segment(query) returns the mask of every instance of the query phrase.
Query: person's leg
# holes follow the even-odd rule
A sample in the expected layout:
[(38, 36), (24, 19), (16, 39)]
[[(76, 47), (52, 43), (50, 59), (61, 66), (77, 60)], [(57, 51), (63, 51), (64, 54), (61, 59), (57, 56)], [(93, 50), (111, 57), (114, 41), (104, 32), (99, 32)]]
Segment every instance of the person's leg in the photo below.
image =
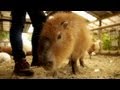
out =
[(38, 60), (38, 54), (37, 56), (38, 50), (37, 52), (38, 48), (39, 38), (41, 30), (42, 30), (43, 22), (45, 22), (46, 18), (45, 14), (44, 13), (44, 12), (37, 10), (28, 10), (28, 13), (31, 19), (32, 23), (32, 24), (34, 28), (32, 36), (32, 53), (33, 57), (31, 66), (40, 66), (40, 62)]
[(22, 34), (24, 26), (25, 20), (25, 16), (26, 12), (24, 11), (19, 11), (15, 10), (11, 12), (12, 20), (10, 31), (10, 40), (12, 49), (12, 53), (14, 57), (16, 63), (16, 60), (21, 60), (19, 59), (25, 58), (25, 54), (23, 50), (23, 49)]
[(23, 50), (23, 49), (22, 34), (24, 26), (25, 21), (25, 17), (26, 13), (24, 10), (22, 11), (15, 10), (11, 12), (12, 19), (10, 31), (10, 41), (12, 49), (12, 54), (14, 58), (13, 58), (15, 61), (15, 65), (14, 72), (18, 75), (24, 75), (26, 76), (33, 75), (33, 72), (28, 68), (30, 67), (28, 62), (27, 62), (25, 58), (25, 54)]

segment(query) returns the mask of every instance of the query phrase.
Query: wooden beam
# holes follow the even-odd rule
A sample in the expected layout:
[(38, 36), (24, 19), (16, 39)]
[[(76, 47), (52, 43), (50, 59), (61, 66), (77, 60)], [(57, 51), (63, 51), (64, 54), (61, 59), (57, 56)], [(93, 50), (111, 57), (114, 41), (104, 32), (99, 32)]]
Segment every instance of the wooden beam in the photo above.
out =
[(91, 15), (92, 15), (98, 19), (100, 19), (100, 17), (92, 12), (90, 11), (85, 11), (88, 13)]
[(116, 23), (116, 21), (115, 21), (110, 18), (108, 18), (111, 22)]
[(120, 25), (120, 23), (116, 23), (118, 24), (114, 24), (106, 26), (98, 27), (100, 28), (91, 29), (92, 31), (102, 29), (111, 27)]
[(28, 32), (29, 27), (30, 29), (30, 24), (25, 24), (24, 31), (24, 32)]
[[(119, 16), (120, 18), (120, 13), (116, 13), (118, 14), (114, 14), (104, 17), (105, 18), (100, 18), (102, 19), (100, 20), (105, 19), (115, 16)], [(99, 20), (96, 20), (89, 23), (93, 23)]]
[[(11, 18), (9, 17), (1, 17), (0, 20), (0, 22), (4, 21), (8, 21), (11, 22)], [(26, 24), (31, 24), (31, 23), (30, 19), (26, 19), (26, 23), (25, 21)]]
[(112, 14), (109, 14), (105, 16), (101, 17), (101, 19), (104, 19), (112, 17), (118, 15), (120, 15), (120, 13), (116, 13)]
[(107, 13), (112, 14), (113, 14), (112, 11), (106, 11)]

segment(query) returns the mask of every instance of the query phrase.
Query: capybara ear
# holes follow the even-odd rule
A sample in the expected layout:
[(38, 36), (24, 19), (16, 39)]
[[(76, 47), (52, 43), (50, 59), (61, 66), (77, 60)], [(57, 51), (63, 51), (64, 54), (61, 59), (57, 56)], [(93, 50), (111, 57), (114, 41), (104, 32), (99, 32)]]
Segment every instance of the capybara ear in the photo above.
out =
[(68, 22), (66, 21), (64, 21), (60, 24), (62, 25), (65, 30), (68, 25)]

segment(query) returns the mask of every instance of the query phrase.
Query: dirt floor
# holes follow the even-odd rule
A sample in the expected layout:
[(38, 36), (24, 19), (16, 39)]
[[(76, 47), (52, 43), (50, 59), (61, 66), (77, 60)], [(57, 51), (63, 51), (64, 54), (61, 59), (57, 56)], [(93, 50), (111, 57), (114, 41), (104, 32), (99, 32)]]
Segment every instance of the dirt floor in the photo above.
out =
[[(12, 73), (14, 67), (14, 63), (12, 59), (11, 62), (6, 62), (0, 63), (0, 79), (120, 79), (120, 56), (109, 56), (99, 55), (95, 55), (97, 56), (92, 56), (92, 59), (90, 59), (86, 58), (85, 61), (84, 59), (86, 67), (82, 68), (83, 67), (79, 67), (79, 68), (81, 72), (80, 74), (75, 75), (71, 74), (71, 67), (69, 66), (68, 65), (63, 68), (60, 69), (55, 77), (52, 76), (49, 72), (45, 70), (41, 67), (30, 67), (34, 70), (35, 74), (34, 76), (30, 77), (23, 77), (17, 76), (13, 74)], [(27, 60), (28, 60), (30, 64), (31, 62), (31, 56), (27, 56)]]

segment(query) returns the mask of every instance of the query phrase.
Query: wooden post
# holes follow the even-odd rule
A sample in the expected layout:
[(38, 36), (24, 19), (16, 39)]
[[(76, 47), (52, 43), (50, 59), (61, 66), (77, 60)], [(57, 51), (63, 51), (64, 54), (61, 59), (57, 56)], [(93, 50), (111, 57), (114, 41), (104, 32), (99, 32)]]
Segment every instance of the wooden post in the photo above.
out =
[[(97, 30), (99, 31), (99, 36), (98, 36), (101, 41), (102, 41), (101, 35), (102, 33), (102, 29)], [(103, 26), (102, 25), (102, 20), (100, 18), (99, 23), (99, 27)], [(99, 53), (101, 53), (102, 46), (100, 42), (100, 46)]]
[[(3, 31), (3, 25), (2, 27), (3, 23), (4, 22), (0, 22), (0, 31)], [(0, 18), (2, 18), (2, 15), (0, 11)]]
[(119, 55), (120, 51), (119, 53), (120, 47), (120, 31), (118, 30), (116, 30), (118, 34), (117, 40), (118, 38), (117, 42), (118, 40), (118, 49), (117, 47), (118, 51), (117, 49)]

